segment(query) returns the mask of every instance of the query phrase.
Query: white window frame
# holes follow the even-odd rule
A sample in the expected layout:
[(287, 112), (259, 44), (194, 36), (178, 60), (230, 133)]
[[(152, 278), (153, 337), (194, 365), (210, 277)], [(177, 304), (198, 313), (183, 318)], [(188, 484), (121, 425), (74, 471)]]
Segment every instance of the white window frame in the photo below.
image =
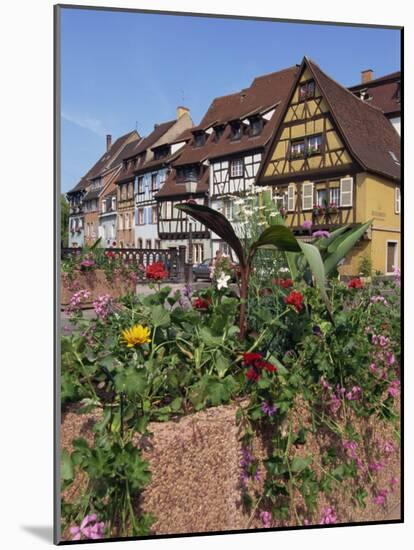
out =
[(291, 182), (288, 186), (288, 187), (287, 210), (290, 212), (294, 211), (296, 206), (296, 184), (292, 183)]
[(400, 214), (401, 212), (401, 198), (400, 187), (396, 186), (398, 187), (395, 187), (395, 214)]
[[(353, 205), (353, 186), (354, 184), (353, 177), (347, 176), (348, 177), (341, 178), (340, 181), (340, 207), (352, 207)], [(345, 184), (345, 183), (349, 183), (350, 181), (351, 186), (350, 191), (344, 191), (343, 188)], [(346, 202), (345, 202), (343, 196), (349, 194), (350, 201)]]
[(237, 158), (239, 159), (235, 159), (230, 162), (230, 177), (233, 178), (242, 178), (244, 174), (244, 159), (242, 158)]
[(394, 269), (398, 266), (399, 261), (398, 252), (398, 242), (397, 240), (389, 239), (391, 240), (386, 240), (386, 244), (385, 263), (385, 273), (386, 275), (390, 275), (394, 273), (394, 270), (392, 271), (387, 271), (388, 261), (388, 244), (392, 244), (391, 243), (396, 245), (395, 248), (394, 261), (393, 265)]
[[(304, 181), (302, 184), (301, 190), (302, 206), (302, 211), (308, 211), (313, 209), (314, 201), (314, 183), (310, 181)], [(309, 199), (310, 197), (310, 203), (307, 205), (305, 205), (305, 199)], [(305, 194), (305, 188), (310, 190), (310, 192)]]
[[(158, 216), (158, 210), (157, 206), (152, 206), (151, 209), (151, 223), (153, 224), (157, 224)], [(154, 214), (155, 211), (155, 216)]]
[(138, 211), (138, 225), (144, 225), (145, 222), (144, 217), (144, 208), (139, 208)]
[[(329, 204), (335, 203), (336, 206), (339, 207), (340, 201), (340, 187), (331, 187), (329, 190)], [(334, 192), (337, 191), (337, 200), (333, 200), (333, 192)]]

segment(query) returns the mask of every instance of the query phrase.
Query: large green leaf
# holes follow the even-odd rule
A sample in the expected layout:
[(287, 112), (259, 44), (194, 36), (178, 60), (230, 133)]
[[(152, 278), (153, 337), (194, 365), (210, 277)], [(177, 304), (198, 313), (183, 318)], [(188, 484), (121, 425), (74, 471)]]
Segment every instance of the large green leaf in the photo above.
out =
[(326, 306), (331, 321), (333, 322), (332, 308), (326, 291), (326, 283), (324, 266), (320, 252), (314, 245), (298, 240), (298, 243), (308, 263), (314, 277), (315, 282), (319, 289)]
[(166, 327), (170, 325), (171, 321), (170, 315), (168, 311), (161, 305), (154, 305), (151, 311), (151, 318), (152, 324), (156, 327)]
[(325, 275), (328, 276), (336, 267), (339, 261), (344, 258), (357, 242), (364, 234), (371, 224), (373, 220), (371, 220), (357, 227), (344, 235), (337, 237), (338, 241), (334, 240), (328, 248), (329, 255), (324, 262), (324, 267)]
[(147, 382), (145, 373), (142, 368), (140, 371), (133, 368), (128, 368), (116, 374), (115, 379), (115, 384), (116, 390), (120, 392), (124, 392), (127, 396), (132, 397), (136, 397), (137, 394), (142, 395), (144, 394), (146, 388)]
[(258, 240), (252, 244), (250, 253), (251, 255), (259, 248), (269, 248), (273, 247), (286, 252), (301, 252), (298, 242), (291, 230), (283, 225), (279, 224), (270, 226), (263, 230)]
[(174, 206), (178, 209), (181, 210), (195, 219), (200, 222), (226, 242), (234, 251), (242, 267), (246, 266), (246, 260), (242, 245), (232, 226), (225, 216), (219, 212), (206, 206), (193, 203), (185, 203)]
[(331, 232), (329, 237), (325, 238), (318, 239), (317, 241), (313, 243), (316, 246), (322, 251), (323, 251), (327, 250), (329, 246), (333, 243), (334, 240), (348, 230), (349, 226), (349, 224), (347, 224)]
[(61, 479), (64, 481), (71, 481), (74, 477), (74, 470), (72, 461), (70, 456), (67, 450), (63, 449), (61, 456)]

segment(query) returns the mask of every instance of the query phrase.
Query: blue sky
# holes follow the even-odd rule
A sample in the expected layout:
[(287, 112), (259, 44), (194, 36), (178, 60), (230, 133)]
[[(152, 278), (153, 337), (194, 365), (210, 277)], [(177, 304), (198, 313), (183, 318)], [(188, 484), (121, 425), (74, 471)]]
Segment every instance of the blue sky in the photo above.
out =
[(113, 139), (136, 128), (142, 136), (149, 133), (155, 123), (174, 119), (176, 106), (182, 104), (190, 108), (194, 123), (198, 123), (214, 97), (234, 92), (250, 85), (254, 77), (299, 63), (306, 54), (315, 61), (332, 77), (346, 86), (359, 83), (361, 69), (371, 68), (379, 76), (400, 69), (400, 34), (397, 30), (241, 20), (75, 9), (63, 8), (61, 12), (61, 57), (62, 79), (61, 83), (62, 145), (62, 192), (70, 190), (105, 150), (105, 134), (112, 133)]

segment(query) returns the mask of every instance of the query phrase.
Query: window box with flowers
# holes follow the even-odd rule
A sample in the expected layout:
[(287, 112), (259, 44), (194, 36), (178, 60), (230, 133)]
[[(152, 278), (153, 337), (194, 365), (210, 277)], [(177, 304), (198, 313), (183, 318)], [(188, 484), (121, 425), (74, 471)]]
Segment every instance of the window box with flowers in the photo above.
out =
[(325, 214), (325, 210), (323, 206), (315, 204), (313, 206), (313, 211), (312, 209), (313, 216), (317, 217), (322, 216)]
[(327, 213), (330, 214), (337, 214), (338, 212), (338, 207), (336, 203), (334, 202), (333, 202), (329, 204), (327, 208)]

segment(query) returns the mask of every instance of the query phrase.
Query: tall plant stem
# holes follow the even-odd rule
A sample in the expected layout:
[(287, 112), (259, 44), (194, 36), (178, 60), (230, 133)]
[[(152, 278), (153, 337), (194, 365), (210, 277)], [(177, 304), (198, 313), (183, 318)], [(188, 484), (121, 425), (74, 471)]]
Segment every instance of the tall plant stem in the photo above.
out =
[(243, 267), (241, 272), (240, 295), (240, 300), (239, 327), (239, 339), (244, 341), (246, 334), (246, 329), (247, 331), (246, 322), (247, 301), (248, 295), (248, 284), (250, 272), (250, 266), (248, 265)]

